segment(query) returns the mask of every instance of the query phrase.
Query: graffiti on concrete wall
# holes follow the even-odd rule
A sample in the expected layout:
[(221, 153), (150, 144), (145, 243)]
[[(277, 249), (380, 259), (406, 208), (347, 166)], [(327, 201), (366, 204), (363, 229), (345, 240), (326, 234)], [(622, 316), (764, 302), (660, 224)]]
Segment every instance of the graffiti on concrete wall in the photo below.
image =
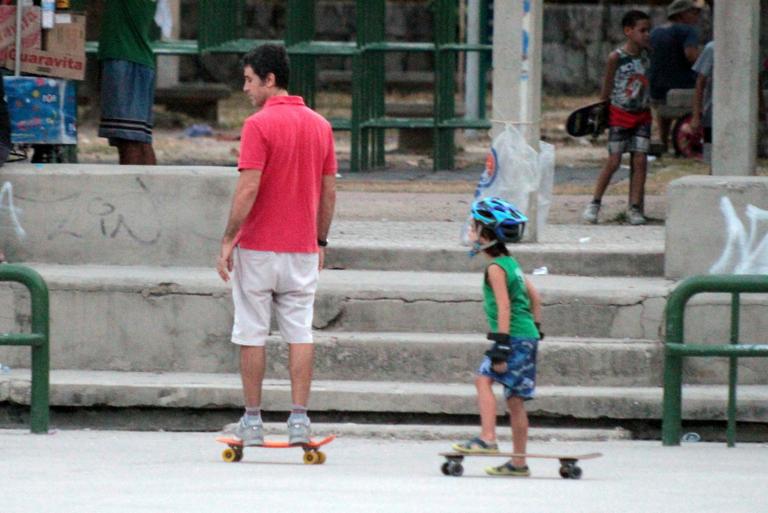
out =
[(756, 207), (750, 204), (746, 208), (746, 216), (748, 220), (748, 230), (743, 224), (729, 198), (723, 197), (720, 202), (720, 208), (725, 220), (726, 232), (726, 242), (723, 252), (717, 262), (710, 267), (710, 274), (768, 274), (768, 211)]
[(13, 193), (13, 185), (9, 182), (5, 182), (0, 189), (0, 228), (4, 228), (8, 221), (19, 239), (26, 237), (26, 233), (19, 220), (19, 216), (20, 210), (14, 206)]

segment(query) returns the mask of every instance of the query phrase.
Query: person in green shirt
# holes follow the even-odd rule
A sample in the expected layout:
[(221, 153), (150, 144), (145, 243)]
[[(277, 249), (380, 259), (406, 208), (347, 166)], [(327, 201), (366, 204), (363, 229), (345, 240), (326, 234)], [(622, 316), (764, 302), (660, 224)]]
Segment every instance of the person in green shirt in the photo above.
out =
[(110, 0), (105, 2), (100, 35), (98, 56), (101, 66), (101, 117), (98, 136), (108, 138), (110, 145), (117, 147), (121, 164), (156, 165), (156, 160), (152, 140), (155, 69), (155, 59), (150, 44), (149, 33), (157, 6), (157, 0)]
[[(472, 206), (474, 247), (471, 254), (483, 253), (490, 261), (486, 268), (483, 287), (484, 307), (490, 330), (486, 338), (494, 342), (479, 366), (475, 382), (481, 419), (481, 436), (451, 446), (455, 451), (467, 454), (487, 453), (491, 454), (499, 452), (496, 436), (496, 399), (492, 389), (493, 382), (503, 384), (512, 428), (513, 450), (514, 454), (526, 454), (529, 422), (524, 402), (533, 398), (535, 387), (537, 342), (544, 337), (540, 329), (541, 307), (540, 296), (530, 281), (525, 278), (517, 261), (510, 255), (505, 243), (519, 242), (522, 238), (527, 218), (512, 205), (502, 199), (490, 197), (476, 201)], [(525, 457), (515, 457), (500, 466), (486, 468), (486, 473), (499, 476), (528, 477), (530, 473)]]

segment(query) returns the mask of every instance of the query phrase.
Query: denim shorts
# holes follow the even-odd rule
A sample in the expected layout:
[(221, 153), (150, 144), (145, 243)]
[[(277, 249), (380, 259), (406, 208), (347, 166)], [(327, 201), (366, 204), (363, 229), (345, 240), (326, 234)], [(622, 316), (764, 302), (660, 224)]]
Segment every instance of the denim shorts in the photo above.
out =
[(538, 343), (538, 339), (510, 337), (510, 342), (514, 348), (507, 360), (507, 371), (501, 375), (491, 369), (491, 360), (486, 355), (477, 371), (479, 375), (486, 376), (503, 385), (505, 398), (517, 397), (527, 400), (533, 399), (535, 391), (536, 365), (536, 358)]
[(110, 145), (115, 145), (117, 139), (152, 144), (152, 138), (155, 70), (146, 66), (129, 61), (109, 59), (101, 62), (101, 116), (98, 135), (109, 139)]

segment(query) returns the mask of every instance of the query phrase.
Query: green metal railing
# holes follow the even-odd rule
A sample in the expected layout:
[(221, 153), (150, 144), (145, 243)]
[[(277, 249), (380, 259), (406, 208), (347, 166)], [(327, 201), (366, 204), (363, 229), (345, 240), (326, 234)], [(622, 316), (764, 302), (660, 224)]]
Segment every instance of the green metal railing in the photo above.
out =
[[(308, 106), (315, 107), (316, 79), (316, 58), (326, 56), (347, 57), (352, 59), (352, 110), (350, 118), (330, 119), (334, 130), (351, 131), (350, 171), (366, 170), (384, 165), (385, 130), (390, 129), (433, 129), (433, 168), (438, 169), (454, 168), (454, 130), (459, 129), (489, 129), (491, 125), (485, 116), (486, 73), (492, 50), (491, 44), (465, 44), (457, 42), (458, 0), (432, 0), (434, 19), (434, 42), (386, 42), (386, 0), (356, 0), (356, 41), (316, 41), (315, 7), (318, 0), (287, 0), (285, 41), (245, 39), (245, 0), (201, 0), (198, 4), (198, 40), (153, 41), (153, 51), (159, 55), (192, 55), (200, 53), (244, 53), (263, 43), (284, 43), (292, 61), (290, 92), (303, 96)], [(435, 65), (435, 85), (432, 117), (393, 118), (385, 116), (385, 54), (393, 52), (423, 52), (433, 54)], [(479, 52), (484, 56), (480, 84), (480, 119), (457, 118), (455, 104), (457, 55), (461, 52)], [(89, 42), (85, 49), (91, 53), (97, 52), (97, 42)], [(488, 0), (482, 0), (481, 12), (485, 15)], [(487, 33), (487, 21), (480, 24)]]
[[(663, 445), (668, 446), (679, 445), (682, 427), (682, 388), (683, 358), (688, 357), (729, 357), (729, 372), (726, 443), (732, 448), (735, 444), (736, 420), (736, 398), (738, 357), (768, 357), (768, 344), (739, 344), (740, 293), (768, 293), (768, 275), (707, 275), (688, 278), (679, 284), (671, 294), (666, 306), (666, 330), (662, 437)], [(731, 293), (731, 305), (730, 340), (728, 344), (698, 344), (684, 343), (684, 317), (686, 304), (691, 297), (701, 293)]]
[(47, 433), (49, 424), (49, 297), (48, 288), (42, 277), (34, 270), (24, 266), (11, 264), (0, 264), (0, 282), (17, 282), (23, 284), (29, 290), (31, 298), (31, 333), (6, 333), (0, 334), (0, 345), (17, 346), (31, 346), (31, 375), (30, 421), (32, 433)]

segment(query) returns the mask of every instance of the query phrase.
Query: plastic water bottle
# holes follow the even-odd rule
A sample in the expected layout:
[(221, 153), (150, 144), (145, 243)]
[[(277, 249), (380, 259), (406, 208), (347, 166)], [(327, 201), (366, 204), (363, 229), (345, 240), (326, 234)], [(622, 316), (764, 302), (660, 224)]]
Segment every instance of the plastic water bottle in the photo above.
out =
[(4, 364), (0, 363), (0, 374), (6, 374), (10, 373), (11, 369), (10, 367)]

